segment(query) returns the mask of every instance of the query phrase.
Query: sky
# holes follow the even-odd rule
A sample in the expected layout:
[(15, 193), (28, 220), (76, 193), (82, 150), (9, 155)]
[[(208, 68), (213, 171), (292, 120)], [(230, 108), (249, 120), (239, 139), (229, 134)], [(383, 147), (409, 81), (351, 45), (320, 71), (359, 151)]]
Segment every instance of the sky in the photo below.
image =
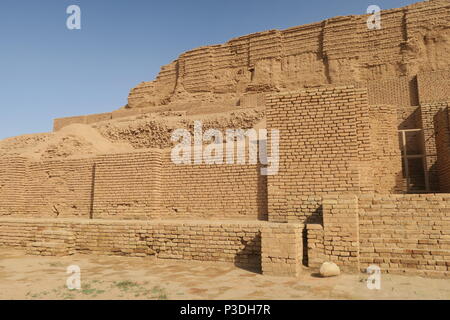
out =
[[(318, 21), (328, 18), (353, 14), (365, 14), (369, 5), (377, 5), (383, 9), (395, 8), (418, 2), (411, 0), (308, 0), (158, 0), (0, 0), (0, 139), (17, 135), (52, 131), (53, 118), (107, 112), (118, 109), (126, 104), (129, 90), (141, 82), (153, 80), (162, 66), (171, 62), (183, 52), (200, 46), (223, 43), (235, 37), (271, 29), (282, 29)], [(81, 30), (69, 30), (65, 24), (69, 16), (66, 11), (70, 5), (78, 5), (81, 10)]]

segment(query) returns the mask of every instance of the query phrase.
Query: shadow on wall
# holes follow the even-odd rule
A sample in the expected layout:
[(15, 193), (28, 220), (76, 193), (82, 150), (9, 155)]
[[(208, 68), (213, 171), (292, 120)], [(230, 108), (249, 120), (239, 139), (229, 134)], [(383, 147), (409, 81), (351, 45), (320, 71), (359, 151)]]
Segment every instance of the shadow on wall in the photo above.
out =
[(311, 224), (316, 223), (314, 224), (319, 224), (323, 225), (323, 207), (321, 203), (312, 214), (312, 215), (307, 217), (305, 220), (305, 224)]
[(243, 248), (238, 252), (234, 258), (234, 265), (237, 267), (247, 271), (260, 274), (262, 273), (261, 262), (261, 233), (257, 233), (259, 234), (254, 238), (248, 241), (241, 238), (241, 243), (243, 244)]
[(257, 174), (258, 178), (257, 187), (257, 192), (258, 210), (257, 214), (258, 220), (264, 221), (268, 221), (268, 195), (267, 180), (267, 176), (261, 175), (261, 168), (263, 167), (260, 163), (257, 167)]
[[(407, 117), (402, 120), (398, 127), (399, 130), (412, 129), (414, 129), (421, 128), (420, 111), (420, 107), (415, 107), (415, 108)], [(408, 110), (410, 110), (409, 107)]]
[(306, 223), (302, 231), (302, 238), (303, 252), (302, 263), (304, 266), (308, 266), (309, 265), (308, 254), (308, 245), (307, 234), (307, 230)]
[(415, 106), (419, 105), (419, 98), (418, 85), (417, 76), (414, 76), (409, 82), (410, 103), (411, 106)]
[(439, 170), (437, 162), (435, 162), (429, 167), (428, 172), (429, 179), (430, 191), (434, 193), (439, 193), (441, 192), (439, 187), (440, 185), (440, 177)]
[(406, 179), (405, 179), (403, 171), (399, 171), (396, 175), (396, 184), (390, 191), (390, 193), (399, 194), (403, 194), (407, 192)]
[(303, 252), (302, 263), (304, 266), (308, 266), (308, 250), (307, 229), (307, 224), (319, 224), (323, 226), (323, 205), (320, 205), (312, 214), (305, 219), (304, 223), (304, 227), (302, 231), (302, 236)]

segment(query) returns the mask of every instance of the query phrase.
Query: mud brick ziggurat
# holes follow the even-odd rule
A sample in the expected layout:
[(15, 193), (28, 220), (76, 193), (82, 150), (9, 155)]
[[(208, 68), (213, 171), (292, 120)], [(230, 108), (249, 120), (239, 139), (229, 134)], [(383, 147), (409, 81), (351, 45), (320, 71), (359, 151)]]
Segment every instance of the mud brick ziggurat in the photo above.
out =
[[(54, 120), (54, 132), (10, 138), (0, 142), (0, 247), (26, 248), (27, 253), (39, 255), (68, 255), (76, 253), (140, 256), (155, 255), (159, 258), (232, 262), (238, 266), (260, 270), (263, 274), (294, 276), (327, 261), (336, 262), (344, 272), (364, 271), (370, 264), (376, 264), (385, 272), (450, 277), (450, 144), (449, 121), (450, 87), (450, 1), (433, 0), (382, 12), (382, 29), (369, 31), (366, 24), (368, 15), (337, 17), (320, 22), (279, 31), (273, 30), (240, 37), (223, 44), (202, 47), (182, 54), (178, 59), (162, 68), (156, 80), (140, 84), (130, 92), (127, 105), (113, 112), (58, 119)], [(177, 127), (191, 128), (194, 119), (202, 119), (206, 127), (280, 129), (280, 166), (278, 175), (261, 176), (260, 165), (175, 165), (170, 158), (170, 132)]]

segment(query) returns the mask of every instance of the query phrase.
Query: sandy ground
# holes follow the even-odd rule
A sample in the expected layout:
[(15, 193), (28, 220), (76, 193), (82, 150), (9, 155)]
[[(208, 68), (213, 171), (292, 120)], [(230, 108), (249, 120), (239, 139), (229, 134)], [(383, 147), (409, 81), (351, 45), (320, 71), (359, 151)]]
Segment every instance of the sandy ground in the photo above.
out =
[[(230, 264), (177, 261), (127, 257), (78, 255), (67, 257), (49, 257), (27, 256), (21, 251), (6, 249), (0, 249), (0, 299), (175, 299), (359, 299), (450, 299), (450, 279), (433, 279), (396, 275), (382, 275), (381, 290), (369, 290), (366, 285), (364, 274), (356, 275), (346, 274), (333, 278), (321, 278), (314, 276), (310, 270), (305, 270), (302, 276), (295, 278), (272, 277), (241, 269)], [(82, 286), (80, 290), (69, 290), (66, 286), (67, 275), (66, 268), (70, 265), (78, 265), (81, 270), (81, 282)]]

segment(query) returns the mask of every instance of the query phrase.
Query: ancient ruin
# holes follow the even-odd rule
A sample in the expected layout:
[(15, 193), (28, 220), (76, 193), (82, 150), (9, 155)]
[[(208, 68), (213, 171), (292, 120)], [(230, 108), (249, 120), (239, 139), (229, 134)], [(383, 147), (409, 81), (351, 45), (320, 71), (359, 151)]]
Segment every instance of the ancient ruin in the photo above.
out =
[[(418, 274), (428, 276), (450, 276), (450, 1), (432, 0), (397, 9), (381, 11), (382, 29), (371, 29), (367, 25), (368, 15), (337, 17), (313, 24), (257, 33), (233, 39), (224, 44), (201, 47), (181, 54), (178, 59), (163, 67), (156, 80), (139, 84), (129, 94), (127, 105), (109, 113), (54, 119), (54, 132), (9, 138), (0, 142), (0, 246), (22, 248), (35, 255), (69, 255), (77, 253), (139, 256), (155, 255), (159, 258), (232, 262), (241, 267), (252, 268), (265, 274), (295, 276), (308, 267), (316, 269), (325, 261), (335, 262), (344, 272), (364, 271), (370, 265), (378, 265), (383, 272)], [(177, 127), (192, 130), (195, 119), (203, 121), (203, 128), (280, 129), (279, 174), (265, 176), (260, 174), (261, 163), (178, 165), (171, 161), (171, 134)]]

